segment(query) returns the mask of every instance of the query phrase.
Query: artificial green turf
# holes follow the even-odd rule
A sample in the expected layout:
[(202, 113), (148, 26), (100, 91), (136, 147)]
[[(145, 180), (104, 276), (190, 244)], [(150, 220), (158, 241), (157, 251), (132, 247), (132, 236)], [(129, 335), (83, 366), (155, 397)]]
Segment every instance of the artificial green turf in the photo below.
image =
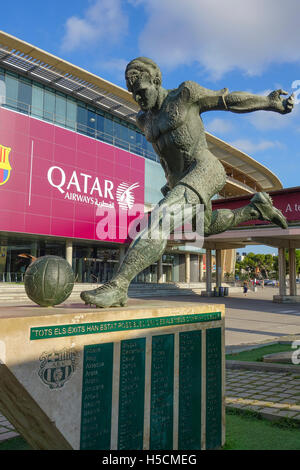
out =
[[(270, 422), (264, 419), (260, 419), (252, 413), (244, 414), (234, 411), (227, 410), (226, 415), (226, 443), (223, 449), (226, 450), (300, 450), (300, 428), (295, 426), (291, 420), (282, 420), (281, 425)], [(0, 443), (0, 450), (28, 450), (32, 448), (20, 436)]]
[(239, 352), (240, 353), (226, 355), (226, 360), (234, 360), (250, 362), (254, 361), (255, 362), (263, 360), (263, 356), (269, 354), (277, 353), (287, 351), (291, 351), (291, 346), (287, 344), (272, 344), (274, 345), (265, 346), (251, 350)]
[(249, 415), (245, 416), (241, 414), (231, 413), (227, 411), (226, 416), (226, 443), (223, 449), (226, 450), (300, 450), (300, 431), (299, 427), (293, 427), (293, 424), (285, 424), (293, 422), (287, 420), (283, 420), (281, 425)]

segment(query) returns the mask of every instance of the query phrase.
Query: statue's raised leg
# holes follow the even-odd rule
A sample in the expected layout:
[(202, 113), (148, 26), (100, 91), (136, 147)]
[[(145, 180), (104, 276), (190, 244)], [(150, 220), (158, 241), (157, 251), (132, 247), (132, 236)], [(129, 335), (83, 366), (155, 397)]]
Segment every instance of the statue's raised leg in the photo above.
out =
[(205, 231), (205, 236), (221, 233), (229, 229), (237, 226), (243, 222), (245, 222), (256, 219), (269, 221), (279, 226), (284, 229), (288, 227), (286, 220), (281, 211), (273, 206), (270, 196), (265, 191), (254, 195), (248, 205), (240, 208), (231, 210), (229, 209), (222, 209), (213, 211), (211, 214), (210, 225), (206, 224)]

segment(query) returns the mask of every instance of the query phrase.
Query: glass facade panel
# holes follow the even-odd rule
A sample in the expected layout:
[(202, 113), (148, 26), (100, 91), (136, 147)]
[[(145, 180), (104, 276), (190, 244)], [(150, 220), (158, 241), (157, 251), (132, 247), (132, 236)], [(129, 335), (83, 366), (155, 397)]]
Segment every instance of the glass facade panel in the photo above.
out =
[(70, 128), (71, 129), (75, 129), (76, 127), (77, 108), (77, 104), (76, 101), (69, 97), (67, 97), (66, 110), (66, 127)]
[(135, 153), (137, 153), (136, 138), (137, 132), (136, 134), (135, 130), (130, 127), (128, 129), (128, 136), (129, 146), (129, 150)]
[(128, 127), (124, 127), (126, 126), (120, 124), (120, 137), (121, 141), (119, 146), (122, 148), (126, 149), (124, 150), (129, 150), (129, 138)]
[(103, 140), (104, 134), (104, 118), (102, 115), (98, 114), (97, 113), (96, 120), (96, 138), (100, 140)]
[(141, 133), (137, 132), (136, 133), (135, 137), (136, 139), (136, 153), (142, 154), (142, 149), (143, 135)]
[(46, 89), (45, 88), (44, 97), (44, 111), (43, 115), (44, 119), (52, 122), (54, 121), (55, 107), (55, 94), (52, 90)]
[(18, 92), (18, 110), (27, 114), (30, 112), (31, 105), (32, 101), (32, 89), (31, 82), (28, 80), (23, 79), (19, 81)]
[(114, 135), (116, 138), (116, 139), (120, 140), (122, 138), (121, 135), (121, 127), (122, 127), (118, 122), (114, 122), (113, 125), (114, 131)]
[(91, 137), (95, 137), (96, 125), (96, 113), (92, 110), (88, 109), (87, 122), (88, 126), (87, 131), (87, 135), (89, 135)]
[(87, 110), (85, 107), (79, 106), (77, 108), (77, 131), (82, 133), (86, 134), (87, 130), (88, 111)]
[(124, 130), (124, 126), (120, 125), (122, 124), (118, 122), (115, 122), (113, 123), (114, 127), (114, 144), (123, 149), (127, 150), (129, 149), (128, 134), (127, 128), (125, 128), (127, 132), (127, 139), (126, 139)]
[(64, 95), (58, 94), (56, 94), (55, 107), (55, 121), (59, 124), (63, 125), (64, 127), (66, 124), (66, 107), (67, 101)]
[(0, 69), (0, 105), (3, 104), (5, 104), (6, 100), (6, 92), (5, 77), (4, 70)]
[(143, 135), (142, 138), (142, 149), (144, 157), (146, 155), (147, 145), (147, 141), (145, 137)]
[(6, 91), (6, 104), (14, 109), (17, 109), (18, 93), (18, 79), (8, 74), (7, 73), (5, 77)]
[(44, 90), (42, 86), (36, 85), (34, 84), (32, 87), (32, 106), (31, 111), (33, 116), (36, 116), (41, 118), (43, 117), (44, 101)]
[(113, 134), (114, 130), (113, 126), (113, 122), (111, 119), (107, 119), (107, 117), (104, 121), (104, 137), (103, 139), (104, 141), (112, 144), (113, 142)]

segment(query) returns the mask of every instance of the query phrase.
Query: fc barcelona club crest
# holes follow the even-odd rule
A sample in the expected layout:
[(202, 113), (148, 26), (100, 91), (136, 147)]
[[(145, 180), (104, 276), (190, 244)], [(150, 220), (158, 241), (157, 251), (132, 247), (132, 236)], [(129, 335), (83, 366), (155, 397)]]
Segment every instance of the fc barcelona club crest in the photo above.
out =
[(11, 151), (11, 148), (0, 145), (0, 185), (1, 185), (5, 184), (8, 180), (10, 176), (11, 170), (11, 166), (9, 162), (9, 155)]
[(57, 389), (63, 387), (66, 382), (70, 379), (74, 372), (77, 364), (77, 354), (74, 350), (68, 349), (70, 350), (64, 349), (60, 351), (45, 352), (41, 355), (40, 360), (41, 361), (40, 368), (38, 373), (42, 381), (51, 389)]

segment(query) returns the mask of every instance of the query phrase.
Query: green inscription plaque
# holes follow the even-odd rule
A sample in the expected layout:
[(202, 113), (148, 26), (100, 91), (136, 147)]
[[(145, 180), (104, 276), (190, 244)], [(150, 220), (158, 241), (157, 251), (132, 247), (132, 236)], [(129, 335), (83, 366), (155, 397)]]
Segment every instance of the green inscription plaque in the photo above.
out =
[(183, 325), (189, 323), (200, 323), (210, 321), (216, 321), (221, 320), (221, 312), (209, 312), (207, 313), (179, 315), (160, 317), (156, 317), (119, 321), (97, 322), (69, 324), (56, 325), (32, 327), (30, 330), (30, 340), (36, 340), (74, 336), (78, 336), (103, 333), (109, 333), (119, 331), (135, 330), (140, 329), (159, 328), (165, 326), (170, 326)]
[(83, 372), (82, 399), (81, 424), (81, 430), (80, 449), (87, 450), (110, 450), (111, 428), (112, 396), (113, 347), (113, 343), (105, 343), (107, 344), (89, 345), (84, 347)]
[(202, 382), (201, 378), (202, 370), (201, 365), (202, 349), (202, 338), (201, 331), (184, 332), (179, 334), (179, 417), (178, 440), (178, 446), (179, 450), (194, 450), (201, 449), (201, 405), (202, 395), (201, 390)]
[(153, 450), (173, 449), (173, 405), (174, 369), (174, 334), (168, 334), (166, 335), (152, 336), (152, 360), (151, 383), (151, 399), (150, 422), (150, 449)]
[(119, 400), (118, 448), (120, 450), (143, 450), (144, 407), (145, 377), (145, 352), (146, 338), (138, 338), (136, 339), (126, 340), (121, 342), (120, 375)]
[(206, 329), (206, 449), (213, 449), (221, 446), (222, 434), (222, 363), (221, 334), (221, 328)]

